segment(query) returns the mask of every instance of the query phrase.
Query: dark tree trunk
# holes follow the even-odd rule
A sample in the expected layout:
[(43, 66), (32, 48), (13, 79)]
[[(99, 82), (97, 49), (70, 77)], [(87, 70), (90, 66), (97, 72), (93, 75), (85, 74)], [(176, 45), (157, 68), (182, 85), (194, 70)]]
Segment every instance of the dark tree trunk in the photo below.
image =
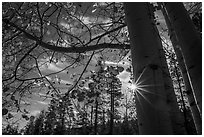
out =
[(97, 135), (98, 133), (98, 129), (97, 131), (98, 126), (97, 128), (98, 124), (98, 99), (97, 101), (98, 96), (98, 94), (95, 101), (96, 104), (95, 109), (95, 117), (94, 130), (94, 134)]

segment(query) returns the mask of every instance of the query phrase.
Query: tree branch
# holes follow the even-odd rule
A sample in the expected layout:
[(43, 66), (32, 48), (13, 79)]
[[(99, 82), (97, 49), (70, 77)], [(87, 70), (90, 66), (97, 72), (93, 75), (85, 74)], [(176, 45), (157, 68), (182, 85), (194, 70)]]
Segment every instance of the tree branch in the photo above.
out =
[[(27, 38), (31, 40), (36, 41), (36, 43), (42, 47), (47, 48), (45, 49), (49, 49), (53, 51), (65, 53), (82, 53), (88, 51), (92, 51), (106, 48), (117, 49), (130, 49), (130, 45), (128, 44), (119, 44), (103, 43), (95, 45), (88, 46), (82, 47), (60, 47), (49, 44), (42, 41), (37, 37), (32, 35), (19, 27), (15, 24), (6, 19), (3, 19), (3, 22), (10, 25), (15, 28), (22, 32), (23, 32), (26, 37)], [(101, 37), (106, 35), (108, 32), (105, 33), (91, 40), (94, 40)], [(116, 30), (125, 26), (120, 26), (119, 28), (115, 29)], [(109, 31), (112, 32), (113, 30)]]

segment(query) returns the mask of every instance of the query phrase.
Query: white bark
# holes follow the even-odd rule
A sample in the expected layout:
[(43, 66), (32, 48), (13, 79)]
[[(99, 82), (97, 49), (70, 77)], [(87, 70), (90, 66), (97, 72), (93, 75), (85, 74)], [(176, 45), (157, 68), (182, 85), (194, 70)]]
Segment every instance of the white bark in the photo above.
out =
[(162, 6), (161, 8), (162, 12), (165, 18), (166, 23), (168, 28), (168, 32), (170, 36), (171, 41), (175, 51), (179, 65), (179, 67), (181, 70), (183, 79), (184, 79), (185, 84), (185, 88), (187, 92), (187, 95), (191, 110), (194, 122), (196, 127), (197, 133), (197, 134), (201, 134), (202, 130), (202, 123), (201, 118), (197, 104), (195, 100), (193, 92), (191, 88), (187, 73), (185, 65), (183, 58), (183, 56), (180, 50), (180, 44), (177, 39), (176, 35), (172, 27), (171, 23), (165, 10)]
[(165, 6), (169, 17), (172, 24), (174, 28), (179, 41), (181, 44), (181, 48), (184, 58), (187, 67), (187, 71), (189, 75), (190, 79), (191, 87), (193, 90), (202, 116), (202, 43), (201, 39), (194, 26), (190, 18), (187, 13), (187, 12), (182, 3), (165, 3)]
[(171, 108), (167, 103), (167, 99), (163, 79), (163, 74), (162, 69), (162, 65), (160, 61), (159, 49), (160, 45), (152, 20), (148, 3), (125, 3), (125, 12), (128, 28), (130, 35), (131, 51), (132, 57), (132, 61), (134, 77), (136, 81), (139, 79), (139, 82), (143, 81), (142, 83), (136, 86), (145, 86), (142, 90), (138, 89), (136, 92), (137, 98), (136, 102), (138, 119), (139, 123), (139, 134), (147, 134), (151, 135), (156, 134), (173, 134), (169, 111)]
[[(170, 76), (170, 75), (166, 61), (164, 52), (161, 44), (160, 51), (160, 58), (162, 66), (163, 76), (165, 90), (167, 98), (167, 103), (170, 107), (169, 111), (170, 115), (171, 123), (172, 123), (173, 133), (177, 135), (187, 134), (186, 131), (184, 124), (184, 116), (183, 118), (179, 109), (177, 101), (174, 90), (172, 80)], [(159, 39), (159, 43), (161, 43), (160, 40)]]

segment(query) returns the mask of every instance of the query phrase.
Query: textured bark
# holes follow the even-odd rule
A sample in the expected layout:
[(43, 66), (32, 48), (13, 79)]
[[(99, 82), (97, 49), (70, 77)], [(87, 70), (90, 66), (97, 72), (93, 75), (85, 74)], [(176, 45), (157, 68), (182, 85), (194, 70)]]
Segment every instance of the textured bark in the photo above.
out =
[(147, 3), (124, 3), (126, 19), (130, 36), (131, 50), (133, 68), (133, 72), (135, 81), (139, 80), (139, 82), (143, 81), (142, 83), (136, 86), (149, 85), (141, 89), (136, 89), (136, 95), (137, 97), (136, 102), (137, 112), (139, 124), (139, 134), (147, 134), (151, 135), (156, 134), (173, 134), (172, 126), (170, 118), (169, 109), (171, 109), (167, 102), (167, 98), (166, 94), (163, 80), (163, 76), (162, 65), (160, 61), (160, 55), (157, 53), (160, 53), (160, 44), (158, 41), (158, 37), (153, 24), (152, 17), (150, 13), (149, 4)]
[(202, 41), (191, 20), (187, 13), (186, 9), (185, 8), (182, 3), (165, 3), (166, 10), (169, 18), (175, 31), (179, 41), (181, 44), (181, 48), (184, 58), (187, 69), (188, 74), (190, 78), (191, 89), (192, 88), (193, 89), (199, 109), (202, 116)]
[[(164, 86), (166, 94), (167, 100), (167, 104), (169, 105), (169, 109), (170, 117), (172, 125), (173, 131), (174, 134), (179, 135), (185, 134), (187, 133), (185, 128), (184, 127), (185, 122), (179, 109), (175, 93), (174, 91), (172, 79), (171, 79), (168, 67), (166, 60), (165, 55), (161, 41), (159, 34), (159, 32), (156, 26), (154, 24), (155, 31), (157, 35), (157, 39), (156, 39), (160, 46), (159, 47), (160, 49), (158, 54), (160, 55), (160, 61), (162, 65), (161, 69), (162, 69), (163, 74)], [(153, 10), (151, 13), (153, 14)]]
[[(181, 112), (180, 112), (176, 98), (176, 96), (174, 90), (173, 85), (168, 69), (165, 58), (164, 57), (164, 53), (161, 53), (161, 61), (163, 65), (162, 70), (163, 68), (163, 78), (165, 86), (165, 90), (167, 95), (167, 102), (170, 107), (169, 111), (172, 124), (174, 134), (178, 135), (185, 134), (186, 134), (186, 129), (184, 127), (184, 117), (182, 117)], [(163, 50), (160, 51), (163, 52)]]
[(160, 4), (161, 8), (161, 9), (165, 19), (167, 27), (168, 27), (168, 32), (170, 36), (171, 41), (175, 51), (179, 65), (180, 71), (181, 69), (183, 80), (184, 78), (185, 87), (187, 94), (188, 99), (193, 118), (196, 128), (198, 134), (201, 134), (202, 130), (202, 122), (198, 107), (196, 101), (194, 97), (194, 93), (192, 91), (189, 80), (186, 69), (185, 64), (183, 58), (183, 56), (180, 49), (180, 44), (177, 38), (173, 28), (166, 12), (164, 8)]
[[(169, 105), (169, 109), (170, 117), (172, 125), (173, 131), (174, 134), (179, 135), (186, 134), (186, 129), (184, 127), (184, 116), (183, 118), (179, 109), (177, 101), (174, 90), (172, 80), (170, 76), (170, 75), (167, 64), (165, 57), (164, 51), (163, 50), (161, 41), (158, 38), (158, 43), (160, 43), (160, 53), (157, 53), (160, 55), (160, 59), (162, 66), (161, 68), (163, 73), (164, 86), (166, 94), (167, 100), (167, 104)], [(156, 27), (155, 30), (157, 31)], [(158, 31), (157, 34), (159, 34)]]

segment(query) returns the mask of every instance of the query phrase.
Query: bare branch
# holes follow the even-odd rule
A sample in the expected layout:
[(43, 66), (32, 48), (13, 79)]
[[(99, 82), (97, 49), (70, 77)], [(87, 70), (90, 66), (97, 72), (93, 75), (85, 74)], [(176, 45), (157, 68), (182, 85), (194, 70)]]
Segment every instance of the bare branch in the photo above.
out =
[[(130, 45), (128, 44), (118, 44), (104, 43), (93, 45), (81, 47), (60, 47), (49, 44), (42, 41), (37, 37), (32, 35), (19, 27), (15, 24), (6, 19), (3, 19), (3, 22), (8, 24), (22, 32), (23, 32), (26, 37), (31, 40), (36, 41), (36, 43), (45, 48), (48, 49), (58, 52), (65, 53), (82, 53), (84, 52), (97, 50), (106, 48), (119, 49), (130, 49)], [(126, 25), (123, 25), (119, 27), (103, 34), (92, 39), (92, 41), (100, 38), (108, 34), (121, 28), (125, 26)]]

